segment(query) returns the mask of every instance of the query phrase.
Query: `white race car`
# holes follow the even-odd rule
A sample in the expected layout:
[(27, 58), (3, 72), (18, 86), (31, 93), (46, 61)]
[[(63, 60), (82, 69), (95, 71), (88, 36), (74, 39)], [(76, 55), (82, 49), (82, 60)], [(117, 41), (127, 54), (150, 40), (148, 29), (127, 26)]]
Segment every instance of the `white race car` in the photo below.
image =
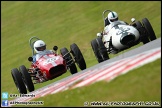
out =
[[(116, 24), (114, 21), (114, 24), (109, 32), (110, 33), (105, 33), (105, 31), (104, 31), (101, 33), (97, 33), (98, 38), (95, 39), (91, 41), (91, 45), (94, 53), (99, 63), (109, 59), (109, 54), (116, 54), (122, 51), (138, 44), (141, 42), (144, 44), (145, 44), (156, 39), (156, 37), (153, 29), (148, 19), (147, 18), (143, 18), (141, 22), (139, 21), (135, 21), (135, 18), (132, 18), (131, 20), (131, 24), (122, 24), (118, 22)], [(107, 17), (105, 17), (105, 13), (109, 11), (111, 12), (111, 10), (105, 10), (102, 15), (103, 15), (104, 25), (104, 27), (110, 24)]]

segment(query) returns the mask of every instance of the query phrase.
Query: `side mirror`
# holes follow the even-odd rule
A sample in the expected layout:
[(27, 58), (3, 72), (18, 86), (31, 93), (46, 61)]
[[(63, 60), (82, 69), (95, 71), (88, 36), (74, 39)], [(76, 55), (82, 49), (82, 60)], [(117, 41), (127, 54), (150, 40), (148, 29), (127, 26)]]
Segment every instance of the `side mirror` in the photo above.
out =
[(135, 18), (132, 18), (131, 21), (132, 23), (135, 22)]
[(56, 47), (55, 45), (53, 48), (54, 51), (57, 51), (58, 49), (57, 45)]
[(28, 61), (32, 62), (34, 60), (32, 59), (34, 58), (30, 57), (29, 56)]

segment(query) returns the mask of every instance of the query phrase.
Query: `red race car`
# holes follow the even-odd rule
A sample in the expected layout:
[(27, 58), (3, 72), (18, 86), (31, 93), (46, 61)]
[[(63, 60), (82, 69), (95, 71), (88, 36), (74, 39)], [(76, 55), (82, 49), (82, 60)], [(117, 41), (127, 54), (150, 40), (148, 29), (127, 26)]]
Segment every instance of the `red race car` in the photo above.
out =
[(30, 68), (27, 68), (23, 65), (22, 65), (18, 68), (20, 69), (14, 68), (11, 70), (11, 74), (13, 78), (15, 84), (20, 94), (27, 94), (27, 90), (30, 92), (35, 91), (34, 84), (41, 83), (46, 81), (51, 80), (67, 72), (68, 69), (72, 74), (73, 74), (77, 73), (77, 69), (75, 63), (76, 63), (81, 70), (87, 69), (86, 68), (86, 64), (83, 56), (78, 46), (74, 43), (70, 45), (70, 51), (68, 51), (68, 49), (64, 47), (65, 48), (60, 49), (60, 53), (62, 54), (57, 54), (58, 47), (56, 46), (53, 47), (53, 53), (43, 55), (35, 62), (33, 62), (33, 56), (35, 55), (33, 46), (35, 41), (40, 39), (36, 37), (33, 37), (29, 39), (30, 48), (31, 46), (32, 50), (32, 57), (29, 57), (28, 59), (31, 63), (31, 64)]

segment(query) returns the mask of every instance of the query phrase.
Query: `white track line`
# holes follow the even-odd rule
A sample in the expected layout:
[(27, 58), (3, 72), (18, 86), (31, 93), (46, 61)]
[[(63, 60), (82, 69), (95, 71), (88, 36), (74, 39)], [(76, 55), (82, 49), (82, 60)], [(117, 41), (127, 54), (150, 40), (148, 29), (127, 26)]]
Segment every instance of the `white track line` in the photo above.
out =
[[(100, 70), (99, 72), (92, 76), (88, 77), (83, 81), (75, 85), (73, 88), (79, 87), (90, 84), (91, 83), (97, 79), (102, 76), (104, 76), (110, 72), (115, 71), (113, 70), (118, 70), (122, 69), (124, 65), (128, 62), (132, 61), (132, 59), (128, 58), (130, 59), (125, 59), (125, 61), (121, 62), (117, 63), (119, 64), (115, 64), (111, 66), (110, 66), (103, 70)], [(139, 58), (139, 56), (135, 57), (138, 58)]]
[(159, 53), (160, 55), (161, 50), (159, 50), (155, 52), (150, 54), (151, 53), (147, 53), (146, 55), (141, 54), (143, 55), (137, 58), (136, 56), (137, 59), (133, 58), (131, 58), (133, 59), (125, 62), (128, 62), (124, 65), (121, 64), (120, 66), (122, 67), (112, 68), (113, 69), (108, 68), (108, 69), (101, 72), (100, 72), (101, 74), (96, 75), (91, 78), (88, 79), (82, 82), (81, 82), (73, 87), (74, 88), (83, 86), (91, 84), (97, 81), (99, 81), (105, 79), (106, 77), (110, 77), (117, 73), (118, 73), (118, 74), (123, 72), (125, 69), (126, 68), (130, 67), (131, 66), (132, 68), (139, 64), (141, 62), (142, 62), (150, 57), (152, 57), (157, 56), (155, 55)]
[[(106, 76), (108, 77), (104, 79), (107, 81), (109, 81), (113, 79), (118, 76), (120, 75), (118, 74), (124, 74), (133, 69), (138, 67), (147, 63), (155, 60), (161, 57), (161, 53), (159, 52), (157, 53), (152, 57), (150, 57), (142, 61), (137, 62), (134, 64), (127, 67), (124, 68), (126, 69), (124, 69), (120, 72), (115, 73), (111, 76)], [(146, 61), (147, 61), (147, 62), (146, 63)]]

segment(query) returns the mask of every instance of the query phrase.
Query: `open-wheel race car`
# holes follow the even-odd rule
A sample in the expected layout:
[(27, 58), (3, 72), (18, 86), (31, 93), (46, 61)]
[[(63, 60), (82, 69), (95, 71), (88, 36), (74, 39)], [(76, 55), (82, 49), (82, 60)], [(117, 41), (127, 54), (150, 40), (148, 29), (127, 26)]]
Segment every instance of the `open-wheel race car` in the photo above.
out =
[[(101, 33), (97, 33), (97, 38), (91, 41), (91, 46), (95, 55), (96, 58), (99, 63), (104, 61), (110, 59), (109, 54), (116, 54), (122, 51), (138, 44), (141, 42), (144, 44), (145, 44), (156, 39), (156, 36), (152, 27), (148, 19), (147, 18), (143, 18), (141, 22), (140, 21), (136, 21), (135, 18), (131, 18), (131, 23), (129, 24), (125, 22), (127, 24), (123, 24), (117, 21), (118, 22), (113, 22), (112, 27), (109, 31), (110, 32), (102, 31)], [(105, 17), (105, 13), (108, 12), (113, 12), (110, 10), (105, 10), (102, 15), (103, 17), (104, 23), (104, 27), (105, 27), (110, 24), (108, 17)]]
[(41, 83), (46, 81), (51, 80), (65, 73), (69, 70), (71, 74), (74, 74), (78, 72), (76, 65), (76, 63), (81, 70), (87, 69), (86, 68), (86, 64), (83, 56), (78, 46), (74, 43), (70, 45), (70, 51), (65, 47), (60, 49), (60, 53), (62, 54), (57, 54), (58, 47), (56, 46), (53, 47), (53, 53), (43, 55), (35, 62), (33, 62), (33, 57), (35, 54), (33, 45), (36, 40), (39, 40), (39, 38), (35, 37), (33, 37), (29, 39), (29, 43), (32, 50), (32, 57), (29, 57), (28, 59), (31, 63), (31, 64), (30, 68), (27, 68), (23, 65), (20, 66), (19, 69), (15, 68), (12, 69), (11, 72), (12, 77), (17, 88), (20, 94), (26, 94), (28, 89), (29, 92), (35, 91), (34, 84)]

